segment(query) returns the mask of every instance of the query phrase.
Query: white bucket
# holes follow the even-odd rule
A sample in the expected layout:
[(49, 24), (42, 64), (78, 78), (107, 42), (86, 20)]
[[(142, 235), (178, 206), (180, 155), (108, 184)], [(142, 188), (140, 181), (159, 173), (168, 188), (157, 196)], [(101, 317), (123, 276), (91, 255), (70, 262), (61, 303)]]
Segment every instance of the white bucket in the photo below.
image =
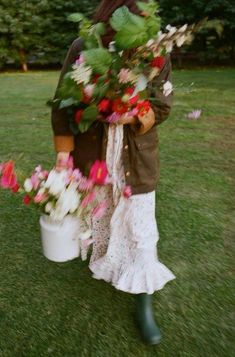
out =
[(52, 221), (49, 216), (43, 214), (40, 218), (40, 226), (42, 243), (43, 253), (45, 257), (52, 261), (57, 262), (64, 262), (72, 260), (78, 257), (80, 253), (79, 240), (79, 230), (80, 226), (79, 222), (79, 218), (71, 215), (66, 216), (61, 222)]

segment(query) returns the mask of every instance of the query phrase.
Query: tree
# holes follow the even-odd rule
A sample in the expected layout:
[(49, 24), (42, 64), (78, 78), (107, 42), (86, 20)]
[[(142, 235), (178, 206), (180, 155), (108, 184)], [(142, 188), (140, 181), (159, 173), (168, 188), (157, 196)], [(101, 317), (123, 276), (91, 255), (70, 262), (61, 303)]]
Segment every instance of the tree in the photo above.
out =
[(20, 64), (23, 70), (27, 70), (29, 61), (33, 58), (39, 63), (45, 64), (50, 63), (58, 63), (62, 61), (68, 46), (77, 35), (77, 27), (66, 18), (70, 14), (79, 11), (83, 12), (88, 15), (91, 14), (94, 7), (98, 1), (93, 1), (81, 0), (77, 1), (71, 0), (56, 0), (52, 1), (48, 0), (21, 0), (20, 2), (16, 0), (0, 0), (0, 66), (8, 62), (17, 64)]

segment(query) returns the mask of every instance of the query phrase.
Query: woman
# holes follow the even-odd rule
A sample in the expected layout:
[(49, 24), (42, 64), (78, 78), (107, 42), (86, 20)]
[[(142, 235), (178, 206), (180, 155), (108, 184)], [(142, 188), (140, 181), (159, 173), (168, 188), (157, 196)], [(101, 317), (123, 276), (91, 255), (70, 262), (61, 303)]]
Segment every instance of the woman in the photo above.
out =
[[(147, 343), (152, 344), (159, 343), (161, 336), (155, 321), (152, 309), (152, 294), (163, 287), (165, 283), (175, 278), (171, 271), (158, 261), (156, 246), (159, 237), (155, 215), (155, 191), (159, 178), (159, 164), (157, 126), (167, 118), (170, 111), (172, 100), (172, 96), (164, 97), (157, 88), (161, 86), (162, 80), (170, 80), (171, 72), (170, 58), (166, 57), (165, 64), (159, 76), (149, 90), (151, 96), (155, 96), (159, 104), (149, 111), (144, 118), (130, 117), (122, 117), (117, 124), (110, 124), (97, 120), (86, 133), (80, 133), (74, 136), (70, 130), (65, 110), (52, 109), (52, 123), (55, 147), (57, 154), (56, 170), (60, 170), (64, 168), (63, 164), (71, 153), (73, 157), (75, 166), (80, 168), (84, 173), (88, 172), (90, 165), (97, 159), (106, 161), (110, 175), (115, 179), (116, 183), (113, 187), (109, 185), (102, 188), (101, 197), (109, 201), (109, 207), (104, 217), (99, 221), (92, 220), (92, 229), (94, 242), (89, 264), (94, 278), (101, 279), (111, 283), (115, 288), (136, 295), (136, 317), (142, 336)], [(134, 0), (102, 0), (93, 21), (108, 23), (113, 12), (119, 7), (125, 5), (134, 13), (140, 14)], [(82, 48), (82, 39), (79, 38), (73, 42), (68, 52), (61, 74), (57, 90), (65, 73), (78, 56)], [(108, 26), (108, 30), (103, 39), (103, 43), (106, 47), (112, 40), (114, 34), (112, 29)], [(126, 185), (131, 186), (132, 195), (128, 200), (123, 196), (123, 190)]]

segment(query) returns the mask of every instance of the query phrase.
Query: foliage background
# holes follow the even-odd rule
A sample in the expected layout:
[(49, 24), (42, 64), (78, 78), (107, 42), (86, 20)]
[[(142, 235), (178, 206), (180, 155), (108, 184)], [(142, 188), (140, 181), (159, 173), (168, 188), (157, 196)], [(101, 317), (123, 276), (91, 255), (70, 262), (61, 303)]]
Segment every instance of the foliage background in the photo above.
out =
[[(39, 65), (48, 66), (61, 64), (69, 46), (73, 40), (77, 35), (77, 30), (76, 25), (66, 20), (68, 15), (75, 12), (82, 12), (91, 17), (100, 1), (96, 0), (56, 0), (52, 1), (48, 0), (25, 0), (21, 1), (13, 0), (0, 0), (0, 68), (13, 67), (17, 67), (21, 66), (25, 71), (29, 65)], [(235, 30), (235, 7), (232, 3), (232, 0), (194, 0), (190, 1), (190, 7), (187, 0), (159, 0), (161, 8), (160, 14), (163, 20), (163, 27), (169, 23), (173, 25), (178, 25), (186, 23), (192, 23), (208, 16), (210, 23), (197, 35), (196, 39), (191, 46), (183, 48), (174, 54), (180, 66), (186, 63), (200, 62), (204, 64), (233, 63), (235, 56), (235, 48), (234, 44)]]

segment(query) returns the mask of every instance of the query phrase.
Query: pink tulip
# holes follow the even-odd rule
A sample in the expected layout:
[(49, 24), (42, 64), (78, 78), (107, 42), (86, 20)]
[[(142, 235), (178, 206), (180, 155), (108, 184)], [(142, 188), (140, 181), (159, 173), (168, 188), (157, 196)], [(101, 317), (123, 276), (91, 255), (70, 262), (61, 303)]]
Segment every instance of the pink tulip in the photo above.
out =
[(92, 192), (91, 192), (83, 199), (81, 203), (81, 207), (85, 208), (83, 207), (85, 207), (92, 202), (93, 202), (96, 196), (93, 190)]
[(40, 203), (46, 200), (47, 199), (47, 195), (44, 193), (39, 193), (33, 198), (35, 199), (33, 199), (35, 203)]
[(37, 189), (40, 183), (39, 179), (37, 174), (33, 174), (30, 179), (34, 190), (38, 190)]
[(86, 179), (88, 178), (84, 177), (79, 181), (79, 185), (78, 187), (80, 191), (88, 191), (92, 189), (94, 184), (92, 180), (90, 179)]

